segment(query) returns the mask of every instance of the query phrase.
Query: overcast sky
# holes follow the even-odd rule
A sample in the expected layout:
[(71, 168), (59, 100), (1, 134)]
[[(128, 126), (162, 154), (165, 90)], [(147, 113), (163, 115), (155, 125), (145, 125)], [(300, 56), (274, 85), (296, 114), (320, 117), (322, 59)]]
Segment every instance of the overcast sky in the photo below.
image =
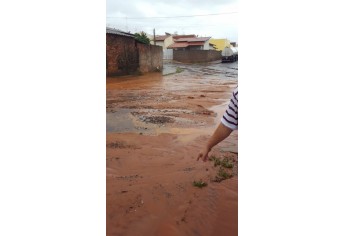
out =
[[(107, 0), (106, 19), (107, 26), (115, 28), (133, 33), (143, 31), (149, 34), (153, 34), (153, 29), (155, 29), (157, 35), (164, 35), (165, 32), (183, 34), (195, 34), (200, 37), (209, 36), (213, 38), (226, 38), (232, 41), (237, 41), (238, 35), (238, 0), (218, 0), (214, 1), (206, 0), (188, 0), (190, 1), (178, 0), (173, 1), (169, 0), (152, 1), (154, 0)], [(177, 16), (191, 16), (189, 17), (175, 17)], [(208, 15), (206, 16), (194, 16), (196, 15)], [(166, 17), (164, 18), (156, 18), (158, 17)]]

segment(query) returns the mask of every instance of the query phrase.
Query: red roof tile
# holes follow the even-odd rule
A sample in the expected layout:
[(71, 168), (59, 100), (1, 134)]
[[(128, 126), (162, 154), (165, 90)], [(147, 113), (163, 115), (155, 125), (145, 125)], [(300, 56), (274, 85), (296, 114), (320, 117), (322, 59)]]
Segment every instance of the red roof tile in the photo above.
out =
[(197, 36), (193, 35), (174, 35), (173, 38), (174, 40), (182, 38), (194, 38)]
[(200, 46), (204, 45), (204, 42), (188, 42), (188, 45), (191, 46)]
[(175, 42), (204, 42), (210, 39), (212, 37), (200, 37), (198, 38), (184, 38), (176, 39)]

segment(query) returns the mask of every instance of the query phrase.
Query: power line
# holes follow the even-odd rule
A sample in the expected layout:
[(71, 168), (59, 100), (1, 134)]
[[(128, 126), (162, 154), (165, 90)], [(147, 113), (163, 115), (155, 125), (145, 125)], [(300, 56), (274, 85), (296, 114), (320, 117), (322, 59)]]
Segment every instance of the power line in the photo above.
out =
[(157, 17), (119, 17), (111, 16), (107, 16), (107, 18), (114, 18), (131, 19), (141, 19), (158, 18), (173, 18), (190, 17), (195, 17), (206, 16), (221, 15), (234, 14), (239, 12), (228, 12), (226, 13), (219, 13), (211, 14), (195, 15), (178, 16), (173, 16)]

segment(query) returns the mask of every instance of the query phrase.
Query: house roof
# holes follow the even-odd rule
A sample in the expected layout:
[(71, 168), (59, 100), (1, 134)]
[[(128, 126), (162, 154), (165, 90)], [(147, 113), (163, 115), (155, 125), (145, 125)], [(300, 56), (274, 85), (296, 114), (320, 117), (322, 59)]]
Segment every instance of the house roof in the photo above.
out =
[(197, 36), (195, 35), (174, 35), (173, 38), (174, 40), (182, 38), (194, 38)]
[(188, 42), (188, 45), (191, 46), (200, 46), (204, 45), (204, 42)]
[(167, 38), (171, 36), (172, 35), (162, 35), (158, 36), (158, 34), (155, 38), (156, 41), (163, 41)]
[(184, 38), (176, 39), (175, 42), (204, 42), (210, 39), (212, 37), (199, 37), (197, 38)]
[(128, 33), (126, 33), (126, 32), (111, 28), (107, 27), (106, 29), (106, 33), (109, 34), (113, 34), (123, 36), (134, 38), (135, 37), (134, 34)]
[(168, 47), (168, 49), (177, 48), (185, 48), (191, 46), (201, 46), (205, 44), (202, 42), (176, 42), (174, 43)]

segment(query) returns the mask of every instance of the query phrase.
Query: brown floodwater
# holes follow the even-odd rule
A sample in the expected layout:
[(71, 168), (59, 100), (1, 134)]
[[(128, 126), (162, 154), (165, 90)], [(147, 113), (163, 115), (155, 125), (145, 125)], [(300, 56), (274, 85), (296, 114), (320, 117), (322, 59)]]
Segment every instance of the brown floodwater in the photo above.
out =
[[(183, 72), (163, 76), (162, 73), (151, 73), (140, 76), (131, 76), (116, 78), (107, 78), (107, 149), (106, 174), (107, 188), (106, 192), (107, 214), (107, 236), (114, 235), (237, 235), (238, 213), (237, 146), (237, 132), (215, 147), (210, 154), (220, 158), (226, 157), (233, 163), (233, 167), (225, 170), (233, 176), (220, 182), (214, 182), (219, 171), (219, 166), (215, 167), (213, 162), (197, 162), (196, 158), (200, 150), (210, 136), (220, 120), (232, 90), (237, 86), (237, 64), (226, 64), (216, 63), (193, 65), (166, 63), (171, 72), (176, 67), (182, 68)], [(192, 185), (193, 181), (206, 181), (207, 186), (200, 189)], [(232, 146), (232, 152), (223, 151)]]

